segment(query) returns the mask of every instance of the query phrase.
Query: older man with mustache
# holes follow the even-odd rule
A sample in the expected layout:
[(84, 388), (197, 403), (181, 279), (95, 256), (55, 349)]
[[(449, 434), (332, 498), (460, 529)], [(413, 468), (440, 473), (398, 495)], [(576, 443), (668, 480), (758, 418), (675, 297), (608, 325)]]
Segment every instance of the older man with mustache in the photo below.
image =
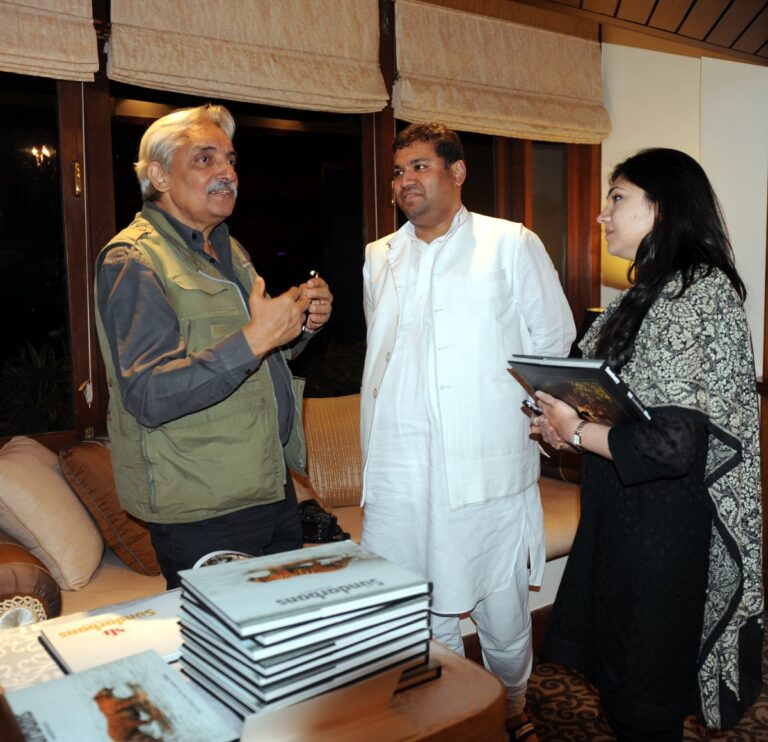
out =
[(236, 124), (225, 107), (210, 105), (176, 111), (154, 122), (142, 137), (136, 169), (144, 202), (141, 213), (100, 252), (96, 269), (97, 327), (110, 390), (108, 425), (117, 491), (123, 509), (149, 525), (153, 545), (169, 588), (179, 585), (178, 571), (192, 566), (199, 557), (218, 548), (258, 555), (300, 548), (302, 539), (295, 494), (287, 468), (304, 469), (304, 443), (301, 425), (301, 390), (286, 364), (330, 318), (332, 297), (326, 282), (318, 276), (273, 298), (266, 293), (264, 279), (255, 272), (247, 252), (229, 233), (224, 220), (232, 214), (237, 196), (236, 156), (232, 142)]

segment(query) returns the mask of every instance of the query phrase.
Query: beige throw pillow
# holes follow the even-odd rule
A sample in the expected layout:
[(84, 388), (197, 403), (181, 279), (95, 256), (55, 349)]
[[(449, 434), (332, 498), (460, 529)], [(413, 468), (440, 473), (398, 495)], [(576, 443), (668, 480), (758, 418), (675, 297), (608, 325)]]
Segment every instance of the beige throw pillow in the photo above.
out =
[(93, 520), (70, 488), (60, 469), (57, 456), (35, 440), (27, 437), (15, 437), (0, 449), (0, 528), (17, 540), (43, 563), (63, 589), (76, 590), (85, 586), (101, 562), (105, 543)]
[(147, 525), (124, 511), (120, 505), (116, 491), (109, 448), (98, 441), (84, 441), (64, 448), (59, 453), (61, 470), (74, 492), (93, 518), (107, 544), (128, 567), (142, 574), (159, 575), (161, 570), (158, 564)]

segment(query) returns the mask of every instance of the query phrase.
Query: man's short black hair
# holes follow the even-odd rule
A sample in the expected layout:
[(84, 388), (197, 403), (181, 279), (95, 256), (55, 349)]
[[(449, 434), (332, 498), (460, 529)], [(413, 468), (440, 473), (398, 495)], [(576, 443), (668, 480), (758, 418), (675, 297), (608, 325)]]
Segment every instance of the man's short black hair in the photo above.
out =
[(393, 144), (393, 152), (409, 146), (418, 141), (434, 143), (435, 151), (438, 156), (443, 159), (446, 168), (459, 160), (464, 160), (464, 152), (462, 144), (456, 132), (439, 123), (416, 123), (410, 125), (396, 135)]

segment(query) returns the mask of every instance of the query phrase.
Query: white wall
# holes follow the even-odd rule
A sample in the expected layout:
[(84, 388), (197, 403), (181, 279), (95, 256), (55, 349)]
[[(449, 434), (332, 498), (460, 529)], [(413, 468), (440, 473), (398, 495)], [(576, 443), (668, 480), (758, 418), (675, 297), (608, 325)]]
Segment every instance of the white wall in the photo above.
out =
[[(602, 196), (606, 195), (608, 178), (615, 165), (640, 149), (660, 146), (679, 149), (699, 160), (699, 95), (700, 63), (698, 59), (612, 44), (603, 44), (603, 71), (606, 106), (611, 118), (612, 132), (602, 145)], [(627, 287), (626, 274), (629, 262), (609, 255), (603, 240), (602, 255), (603, 285), (601, 299), (603, 307), (622, 289)]]
[(768, 68), (705, 58), (702, 62), (701, 108), (701, 163), (708, 174), (719, 197), (734, 249), (738, 270), (747, 287), (748, 297), (745, 306), (752, 331), (758, 376), (762, 374), (766, 244), (768, 169)]
[[(746, 307), (752, 331), (758, 375), (762, 373), (763, 323), (766, 246), (766, 212), (768, 178), (768, 68), (733, 62), (665, 52), (617, 43), (603, 43), (603, 69), (606, 103), (612, 122), (612, 132), (602, 145), (603, 195), (611, 168), (630, 154), (644, 147), (657, 146), (677, 148), (695, 157), (706, 170), (721, 201), (736, 255), (737, 267), (750, 293)], [(600, 301), (605, 305), (626, 285), (626, 262), (608, 255), (603, 244), (603, 282)]]

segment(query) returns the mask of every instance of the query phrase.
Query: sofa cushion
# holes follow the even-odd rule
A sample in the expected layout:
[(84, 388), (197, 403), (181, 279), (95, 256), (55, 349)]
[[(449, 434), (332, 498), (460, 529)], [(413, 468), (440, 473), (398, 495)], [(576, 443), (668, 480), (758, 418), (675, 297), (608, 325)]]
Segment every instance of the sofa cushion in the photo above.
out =
[(59, 462), (63, 473), (73, 490), (95, 521), (106, 543), (127, 566), (139, 573), (149, 575), (158, 575), (161, 571), (152, 545), (148, 527), (145, 523), (135, 518), (123, 510), (118, 500), (112, 467), (110, 449), (98, 441), (85, 441), (62, 449), (59, 454)]
[(61, 613), (61, 594), (59, 586), (44, 564), (14, 538), (0, 530), (0, 629), (12, 627), (56, 617)]
[(544, 517), (544, 523), (546, 543), (546, 559), (550, 560), (569, 554), (571, 549), (580, 518), (580, 486), (574, 483), (543, 476), (539, 479), (539, 487)]
[(307, 446), (307, 466), (309, 478), (317, 493), (328, 506), (335, 507), (359, 504), (362, 490), (362, 473), (359, 426), (360, 406), (359, 394), (332, 398), (305, 398), (304, 403), (304, 423)]
[(105, 543), (93, 521), (70, 488), (60, 470), (57, 456), (35, 440), (25, 437), (15, 437), (0, 449), (0, 526), (7, 534), (16, 539), (43, 563), (63, 589), (79, 589), (87, 583), (101, 561)]

